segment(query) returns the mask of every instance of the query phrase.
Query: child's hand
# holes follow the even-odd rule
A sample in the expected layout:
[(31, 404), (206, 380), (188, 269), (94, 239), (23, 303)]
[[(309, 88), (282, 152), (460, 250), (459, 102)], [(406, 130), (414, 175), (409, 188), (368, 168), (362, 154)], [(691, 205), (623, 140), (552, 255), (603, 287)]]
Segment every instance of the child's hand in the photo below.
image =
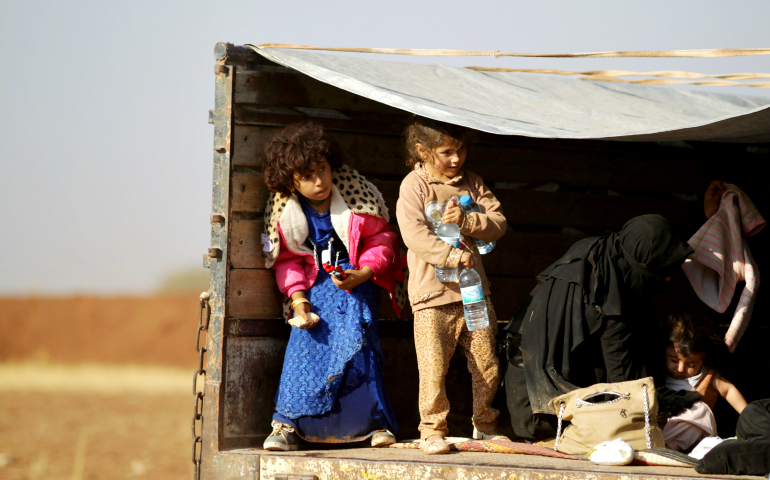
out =
[(704, 212), (707, 218), (711, 218), (718, 210), (723, 193), (726, 191), (725, 182), (716, 180), (711, 182), (704, 195)]
[(455, 223), (461, 227), (464, 221), (464, 217), (465, 215), (462, 209), (459, 206), (455, 205), (447, 209), (443, 215), (442, 219), (445, 224), (451, 223)]
[(303, 302), (298, 304), (294, 310), (295, 314), (295, 317), (299, 316), (303, 318), (306, 325), (297, 328), (305, 329), (309, 329), (314, 327), (318, 322), (318, 320), (310, 320), (308, 315), (311, 310), (311, 305)]
[(477, 263), (475, 257), (471, 253), (466, 251), (462, 255), (460, 259), (459, 263), (464, 266), (465, 269), (471, 269), (475, 267)]
[(360, 270), (345, 270), (344, 272), (348, 277), (344, 280), (340, 280), (332, 275), (332, 280), (339, 289), (349, 291), (368, 280), (374, 273), (369, 266), (365, 266)]

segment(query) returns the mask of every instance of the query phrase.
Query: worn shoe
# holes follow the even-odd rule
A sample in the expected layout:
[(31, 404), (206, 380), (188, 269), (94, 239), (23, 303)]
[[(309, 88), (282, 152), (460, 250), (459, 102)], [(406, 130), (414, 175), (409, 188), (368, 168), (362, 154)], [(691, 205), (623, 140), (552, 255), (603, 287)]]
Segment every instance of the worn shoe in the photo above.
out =
[(426, 439), (421, 441), (420, 448), (424, 453), (428, 455), (441, 454), (447, 454), (450, 450), (449, 446), (443, 438), (439, 437), (434, 439)]
[(494, 430), (490, 432), (480, 432), (474, 425), (473, 435), (473, 439), (478, 440), (505, 440), (509, 441), (511, 440), (507, 437), (498, 433)]
[(372, 437), (371, 442), (371, 447), (382, 447), (396, 443), (396, 438), (389, 430), (375, 432)]
[(289, 451), (298, 450), (300, 441), (299, 437), (295, 431), (294, 427), (274, 420), (271, 424), (273, 428), (271, 435), (267, 438), (263, 444), (263, 449), (274, 451)]

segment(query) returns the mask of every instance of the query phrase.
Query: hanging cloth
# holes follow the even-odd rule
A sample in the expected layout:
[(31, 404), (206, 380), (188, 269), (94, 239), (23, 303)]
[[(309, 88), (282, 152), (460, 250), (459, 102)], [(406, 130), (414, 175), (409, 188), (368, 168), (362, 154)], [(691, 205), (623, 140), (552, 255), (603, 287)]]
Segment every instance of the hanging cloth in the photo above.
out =
[(759, 271), (745, 238), (759, 233), (767, 223), (746, 194), (735, 185), (727, 184), (721, 200), (719, 209), (695, 234), (687, 243), (696, 251), (682, 266), (695, 292), (704, 303), (719, 313), (724, 313), (731, 303), (738, 283), (745, 280), (745, 285), (725, 338), (725, 342), (730, 350), (734, 351), (749, 322), (753, 309), (759, 284)]

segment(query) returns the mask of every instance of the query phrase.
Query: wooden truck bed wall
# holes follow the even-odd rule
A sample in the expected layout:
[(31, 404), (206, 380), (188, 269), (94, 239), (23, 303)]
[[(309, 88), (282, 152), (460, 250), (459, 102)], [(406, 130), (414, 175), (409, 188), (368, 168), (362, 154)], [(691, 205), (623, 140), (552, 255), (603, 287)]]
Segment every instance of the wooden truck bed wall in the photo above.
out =
[[(222, 452), (246, 448), (259, 448), (271, 429), (272, 408), (290, 328), (281, 318), (281, 296), (275, 284), (273, 270), (265, 269), (260, 240), (267, 192), (261, 173), (265, 143), (282, 127), (305, 119), (319, 122), (337, 139), (348, 163), (380, 188), (391, 214), (391, 226), (398, 233), (395, 210), (399, 184), (409, 170), (404, 163), (403, 131), (412, 114), (336, 88), (271, 62), (247, 48), (218, 43), (215, 52), (215, 106), (208, 118), (214, 126), (211, 248), (204, 261), (211, 268), (210, 319), (202, 323), (200, 335), (205, 337), (205, 354), (200, 354), (205, 375), (196, 375), (199, 388), (205, 377), (204, 395), (196, 397), (193, 456), (200, 459), (201, 478), (229, 478), (227, 472), (253, 470), (253, 460), (230, 456), (225, 463)], [(493, 252), (483, 258), (499, 320), (508, 321), (536, 283), (534, 277), (578, 239), (618, 230), (630, 217), (647, 213), (661, 213), (690, 235), (703, 223), (702, 193), (713, 178), (725, 179), (743, 186), (761, 210), (768, 196), (757, 174), (758, 166), (770, 160), (770, 148), (735, 144), (667, 144), (573, 140), (554, 140), (482, 134), (469, 150), (467, 168), (482, 176), (500, 200), (510, 227)], [(398, 438), (418, 437), (417, 369), (412, 336), (411, 313), (407, 307), (403, 320), (396, 320), (388, 301), (381, 302), (380, 312), (386, 386), (402, 430)], [(471, 386), (462, 353), (457, 353), (447, 380), (452, 409), (449, 435), (470, 436)], [(662, 304), (686, 301), (701, 309), (682, 275), (660, 300)], [(754, 332), (762, 326), (760, 301), (752, 323)], [(759, 265), (766, 255), (759, 246), (752, 247)]]

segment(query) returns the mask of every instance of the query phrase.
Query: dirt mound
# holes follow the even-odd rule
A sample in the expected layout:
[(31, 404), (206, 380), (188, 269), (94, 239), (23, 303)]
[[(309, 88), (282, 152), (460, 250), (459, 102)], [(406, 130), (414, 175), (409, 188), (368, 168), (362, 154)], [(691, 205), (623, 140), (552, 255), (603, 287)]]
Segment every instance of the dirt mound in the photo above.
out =
[(198, 360), (194, 347), (199, 302), (197, 294), (135, 297), (76, 297), (66, 298), (20, 297), (0, 298), (0, 362), (34, 359), (68, 363), (105, 363), (178, 366), (194, 369)]

